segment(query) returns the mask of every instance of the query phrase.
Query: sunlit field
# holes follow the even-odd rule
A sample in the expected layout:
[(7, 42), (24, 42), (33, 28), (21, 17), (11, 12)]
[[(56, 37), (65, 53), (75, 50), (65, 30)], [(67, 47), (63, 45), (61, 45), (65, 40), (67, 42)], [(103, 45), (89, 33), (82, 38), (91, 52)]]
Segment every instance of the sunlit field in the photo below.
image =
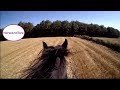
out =
[[(67, 64), (67, 71), (68, 79), (70, 78), (83, 79), (96, 78), (94, 79), (109, 78), (120, 78), (120, 53), (118, 53), (104, 46), (82, 39), (74, 37), (44, 37), (46, 38), (34, 38), (24, 39), (17, 41), (11, 42), (13, 41), (4, 41), (0, 42), (1, 46), (1, 70), (1, 74), (0, 78), (20, 78), (20, 74), (21, 75), (23, 70), (29, 66), (36, 57), (43, 47), (42, 45), (42, 41), (46, 42), (47, 44), (51, 46), (51, 45), (54, 46), (62, 44), (65, 39), (66, 38), (68, 41), (68, 49), (69, 49), (71, 53), (67, 58), (66, 56)], [(111, 40), (111, 41), (116, 43), (120, 43), (119, 41), (120, 39), (118, 39), (118, 41), (114, 39), (108, 39), (100, 38), (106, 40)]]

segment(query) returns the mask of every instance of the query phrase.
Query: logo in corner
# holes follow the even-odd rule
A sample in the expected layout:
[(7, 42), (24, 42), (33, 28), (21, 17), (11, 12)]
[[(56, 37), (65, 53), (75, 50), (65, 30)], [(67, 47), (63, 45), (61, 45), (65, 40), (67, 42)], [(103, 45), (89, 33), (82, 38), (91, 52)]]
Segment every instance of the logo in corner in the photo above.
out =
[(3, 31), (3, 35), (5, 39), (6, 37), (6, 39), (11, 41), (15, 41), (19, 40), (23, 38), (25, 33), (23, 28), (21, 26), (17, 25), (10, 25), (6, 27), (5, 27)]

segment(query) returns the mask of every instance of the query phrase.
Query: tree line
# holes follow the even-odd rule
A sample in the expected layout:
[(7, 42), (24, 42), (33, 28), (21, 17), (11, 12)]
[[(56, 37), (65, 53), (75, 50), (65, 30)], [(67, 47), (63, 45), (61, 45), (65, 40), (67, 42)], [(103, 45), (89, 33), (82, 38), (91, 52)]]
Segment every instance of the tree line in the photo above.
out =
[[(23, 22), (21, 21), (17, 24), (19, 25), (25, 30), (25, 34), (24, 38), (28, 38), (43, 37), (50, 37), (63, 36), (67, 36), (82, 35), (87, 35), (91, 37), (105, 37), (116, 38), (120, 37), (120, 33), (119, 30), (112, 27), (106, 27), (103, 25), (94, 24), (90, 23), (92, 24), (87, 24), (82, 22), (76, 21), (72, 21), (70, 22), (66, 20), (64, 21), (57, 20), (52, 22), (49, 20), (44, 20), (40, 22), (40, 23), (35, 26), (30, 22)], [(2, 35), (3, 28), (2, 30), (1, 28), (0, 32), (0, 36), (3, 41), (4, 39)]]

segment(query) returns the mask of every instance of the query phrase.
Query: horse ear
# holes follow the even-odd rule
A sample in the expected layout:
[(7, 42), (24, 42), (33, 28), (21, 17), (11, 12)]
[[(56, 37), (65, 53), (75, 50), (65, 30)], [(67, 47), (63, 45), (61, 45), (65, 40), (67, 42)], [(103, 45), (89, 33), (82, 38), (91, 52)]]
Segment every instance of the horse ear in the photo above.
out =
[(62, 47), (67, 48), (68, 42), (66, 38), (64, 42), (62, 45)]
[(47, 45), (44, 41), (43, 43), (43, 48), (45, 49), (49, 47)]

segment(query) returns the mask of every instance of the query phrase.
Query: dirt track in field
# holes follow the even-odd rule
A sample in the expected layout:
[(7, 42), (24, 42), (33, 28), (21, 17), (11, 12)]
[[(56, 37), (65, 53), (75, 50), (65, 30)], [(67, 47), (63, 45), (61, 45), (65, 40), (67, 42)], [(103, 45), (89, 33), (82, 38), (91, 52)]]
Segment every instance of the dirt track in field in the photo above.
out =
[(37, 54), (41, 51), (42, 47), (42, 41), (45, 41), (48, 45), (52, 46), (51, 45), (55, 46), (61, 44), (62, 44), (65, 39), (66, 38), (68, 41), (68, 49), (69, 49), (71, 53), (69, 56), (70, 57), (66, 57), (67, 63), (67, 72), (68, 78), (86, 79), (93, 78), (97, 79), (110, 78), (120, 78), (120, 53), (118, 53), (107, 48), (101, 45), (96, 44), (89, 41), (84, 40), (79, 38), (71, 37), (47, 37), (45, 38), (37, 38), (23, 39), (19, 41), (11, 42), (13, 41), (8, 41), (0, 42), (1, 46), (1, 61), (0, 59), (1, 66), (0, 64), (1, 71), (0, 69), (1, 74), (0, 78), (19, 78), (20, 72), (26, 68), (27, 67), (28, 67), (31, 62), (32, 61), (36, 58)]

